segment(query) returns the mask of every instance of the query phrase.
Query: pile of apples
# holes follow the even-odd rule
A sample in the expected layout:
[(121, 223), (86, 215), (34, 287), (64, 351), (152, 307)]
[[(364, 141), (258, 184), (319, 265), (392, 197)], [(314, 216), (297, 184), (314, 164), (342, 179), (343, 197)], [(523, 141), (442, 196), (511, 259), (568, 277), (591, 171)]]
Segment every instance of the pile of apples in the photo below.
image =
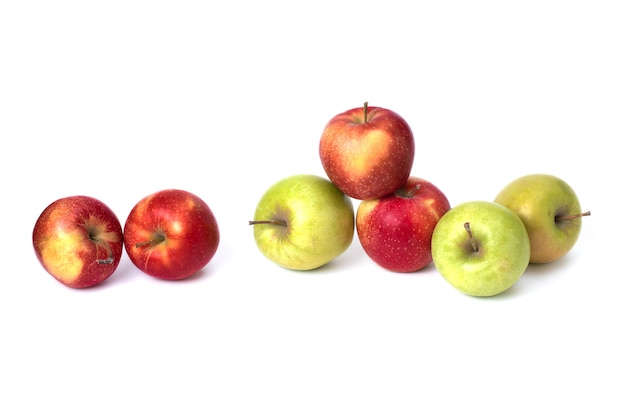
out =
[[(569, 252), (578, 239), (582, 225), (581, 219), (591, 212), (582, 212), (575, 192), (565, 181), (551, 174), (532, 174), (516, 179), (505, 186), (492, 201), (470, 201), (451, 207), (446, 195), (431, 182), (411, 175), (415, 151), (414, 137), (409, 124), (397, 113), (389, 109), (369, 106), (367, 102), (362, 106), (337, 114), (324, 126), (319, 145), (319, 157), (328, 178), (302, 174), (284, 178), (273, 185), (261, 196), (252, 222), (255, 241), (262, 254), (282, 267), (295, 270), (311, 270), (326, 264), (343, 253), (352, 244), (355, 228), (362, 247), (370, 259), (383, 268), (396, 272), (416, 272), (432, 262), (441, 275), (460, 292), (473, 296), (493, 296), (504, 292), (516, 283), (531, 263), (547, 263), (557, 260)], [(360, 201), (355, 215), (352, 199)]]
[[(381, 107), (371, 107), (366, 104), (337, 114), (323, 128), (319, 144), (319, 156), (327, 178), (309, 174), (298, 174), (281, 179), (268, 188), (258, 201), (251, 224), (256, 245), (265, 257), (284, 268), (303, 271), (319, 268), (344, 253), (353, 242), (355, 231), (367, 256), (381, 267), (394, 272), (417, 272), (432, 262), (443, 278), (462, 293), (474, 296), (493, 296), (507, 290), (517, 282), (531, 263), (547, 263), (559, 259), (572, 249), (580, 234), (583, 217), (591, 214), (582, 211), (576, 194), (564, 180), (549, 174), (531, 174), (512, 181), (499, 192), (493, 201), (468, 201), (452, 207), (444, 193), (430, 181), (411, 175), (415, 152), (414, 136), (409, 125), (397, 112)], [(37, 258), (48, 273), (69, 288), (85, 288), (97, 285), (111, 276), (118, 266), (124, 249), (135, 266), (148, 275), (165, 280), (180, 280), (190, 277), (208, 264), (218, 249), (220, 238), (218, 223), (210, 208), (200, 197), (185, 190), (167, 189), (145, 196), (131, 210), (122, 229), (119, 219), (102, 201), (86, 196), (72, 196), (56, 200), (43, 210), (35, 224), (32, 239)], [(355, 214), (353, 200), (360, 200)]]

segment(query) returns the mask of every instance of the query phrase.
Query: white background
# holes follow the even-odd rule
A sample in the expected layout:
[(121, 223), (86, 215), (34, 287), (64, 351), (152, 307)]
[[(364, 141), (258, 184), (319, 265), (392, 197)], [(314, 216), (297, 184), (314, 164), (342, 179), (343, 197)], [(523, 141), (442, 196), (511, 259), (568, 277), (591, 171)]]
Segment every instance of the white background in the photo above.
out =
[[(24, 1), (4, 1), (0, 7), (0, 153), (2, 174), (0, 308), (0, 415), (128, 416), (147, 415), (198, 416), (455, 416), (479, 413), (486, 416), (625, 415), (625, 275), (623, 269), (623, 152), (617, 147), (625, 139), (626, 17), (621, 1), (322, 1), (305, 3), (262, 1)], [(318, 155), (319, 136), (331, 116), (365, 102), (398, 111), (413, 128), (417, 147), (413, 174), (434, 182), (454, 205), (467, 200), (492, 200), (503, 185), (521, 175), (543, 171), (563, 178), (576, 190), (584, 210), (590, 210), (577, 245), (565, 258), (551, 265), (531, 266), (515, 287), (501, 296), (483, 299), (464, 296), (448, 285), (432, 266), (418, 273), (396, 274), (382, 270), (366, 257), (356, 237), (349, 250), (321, 270), (302, 273), (282, 269), (265, 259), (256, 248), (248, 222), (262, 193), (277, 180), (300, 172), (324, 175)], [(150, 192), (172, 187), (195, 192), (209, 204), (219, 221), (222, 239), (214, 259), (195, 279), (168, 283), (141, 274), (125, 256), (115, 274), (103, 286), (73, 291), (57, 282), (37, 263), (30, 236), (39, 213), (55, 199), (76, 194), (92, 195), (108, 204), (123, 222), (133, 205)]]

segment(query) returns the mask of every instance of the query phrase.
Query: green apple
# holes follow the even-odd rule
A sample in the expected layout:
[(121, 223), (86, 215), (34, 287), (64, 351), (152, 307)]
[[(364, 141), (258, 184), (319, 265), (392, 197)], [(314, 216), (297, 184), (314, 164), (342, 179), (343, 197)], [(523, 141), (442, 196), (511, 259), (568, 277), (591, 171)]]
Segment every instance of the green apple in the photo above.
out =
[(578, 197), (572, 188), (563, 180), (555, 176), (547, 174), (530, 174), (516, 179), (504, 187), (497, 195), (494, 201), (507, 207), (512, 210), (521, 218), (525, 225), (530, 238), (531, 250), (530, 263), (548, 263), (560, 258), (572, 249), (579, 237), (582, 225), (582, 217), (590, 215), (590, 211), (582, 212)]
[(485, 297), (499, 294), (513, 286), (524, 273), (529, 263), (530, 255), (530, 244), (528, 235), (521, 219), (511, 210), (499, 204), (487, 201), (469, 201), (453, 207), (443, 215), (435, 227), (432, 238), (432, 251), (433, 263), (441, 275), (456, 289), (468, 295)]
[(282, 267), (295, 270), (311, 270), (325, 265), (345, 251), (353, 241), (355, 226), (355, 216), (352, 200), (341, 191), (329, 180), (315, 175), (302, 174), (291, 176), (278, 181), (266, 190), (257, 205), (253, 220), (248, 223), (254, 226), (254, 238), (257, 246), (263, 255)]

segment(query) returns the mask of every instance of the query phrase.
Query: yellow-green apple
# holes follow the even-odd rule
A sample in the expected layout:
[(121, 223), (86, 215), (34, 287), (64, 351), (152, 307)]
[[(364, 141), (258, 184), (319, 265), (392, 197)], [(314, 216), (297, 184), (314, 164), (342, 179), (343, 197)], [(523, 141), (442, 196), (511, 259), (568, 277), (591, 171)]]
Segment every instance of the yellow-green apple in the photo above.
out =
[(432, 238), (432, 249), (433, 263), (441, 275), (454, 287), (463, 293), (473, 296), (493, 296), (503, 292), (513, 286), (523, 274), (528, 266), (530, 257), (530, 244), (528, 235), (521, 219), (511, 210), (497, 203), (486, 201), (469, 201), (453, 207), (444, 214), (435, 227)]
[(358, 237), (365, 252), (373, 261), (383, 268), (396, 272), (413, 272), (421, 269), (432, 262), (431, 241), (433, 231), (441, 216), (450, 209), (450, 204), (444, 193), (432, 183), (422, 178), (410, 176), (404, 186), (392, 193), (377, 199), (364, 200), (360, 202), (356, 215), (356, 228)]
[(506, 185), (497, 195), (494, 201), (507, 207), (515, 212), (523, 221), (529, 235), (531, 248), (530, 263), (549, 263), (562, 257), (572, 249), (577, 241), (582, 227), (582, 217), (590, 215), (590, 211), (582, 212), (578, 197), (570, 185), (563, 180), (553, 175), (547, 174), (531, 174), (517, 178)]
[(408, 123), (397, 113), (389, 109), (378, 107), (369, 107), (367, 101), (363, 107), (351, 109), (334, 116), (324, 127), (319, 144), (319, 154), (323, 168), (331, 181), (344, 193), (353, 198), (361, 200), (374, 199), (392, 193), (404, 185), (411, 172), (415, 151), (414, 136)]
[(248, 223), (253, 226), (255, 243), (262, 254), (270, 260), (283, 267), (295, 270), (311, 270), (323, 266), (344, 252), (352, 244), (354, 233), (354, 211), (351, 199), (343, 193), (328, 179), (309, 174), (298, 174), (280, 180), (268, 188), (258, 202), (253, 220)]
[(148, 275), (165, 280), (180, 280), (190, 277), (208, 264), (218, 249), (220, 238), (218, 223), (210, 207), (198, 196), (188, 191), (176, 189), (166, 189), (151, 194), (138, 201), (128, 215), (124, 227), (124, 246), (133, 264)]
[(116, 269), (120, 261), (123, 249), (123, 238), (121, 224), (114, 212), (100, 200), (88, 196), (78, 195), (61, 198), (53, 202), (45, 208), (38, 218), (33, 229), (32, 240), (36, 256), (46, 271), (60, 282), (71, 288), (88, 288), (100, 283), (110, 277)]

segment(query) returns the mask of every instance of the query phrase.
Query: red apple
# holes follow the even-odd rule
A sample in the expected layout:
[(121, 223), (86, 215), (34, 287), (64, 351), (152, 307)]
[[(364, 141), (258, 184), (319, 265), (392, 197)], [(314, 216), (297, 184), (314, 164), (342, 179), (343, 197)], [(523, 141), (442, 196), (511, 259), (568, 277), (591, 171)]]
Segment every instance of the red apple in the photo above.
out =
[(333, 117), (323, 129), (319, 145), (319, 154), (323, 168), (331, 181), (343, 192), (350, 197), (361, 200), (374, 199), (392, 193), (404, 185), (411, 172), (414, 159), (415, 147), (413, 134), (407, 122), (398, 114), (391, 110), (378, 107), (368, 107), (367, 101), (363, 107), (348, 110)]
[(357, 211), (356, 220), (357, 233), (361, 244), (367, 255), (375, 262), (383, 268), (396, 272), (413, 272), (421, 269), (432, 262), (431, 245), (431, 240), (434, 229), (439, 220), (450, 208), (449, 201), (442, 191), (431, 183), (423, 179), (410, 176), (404, 186), (381, 198), (361, 201)]
[(46, 271), (60, 282), (71, 288), (87, 288), (100, 283), (112, 275), (121, 260), (123, 237), (120, 221), (111, 209), (101, 201), (87, 196), (71, 196), (56, 200), (46, 207), (37, 219), (33, 230), (32, 239), (36, 256)]
[(148, 275), (167, 280), (179, 280), (189, 277), (207, 265), (216, 252), (219, 244), (219, 231), (217, 221), (208, 205), (199, 197), (187, 191), (174, 189), (169, 189), (156, 192), (143, 198), (133, 207), (126, 220), (124, 227), (124, 246), (133, 264)]

